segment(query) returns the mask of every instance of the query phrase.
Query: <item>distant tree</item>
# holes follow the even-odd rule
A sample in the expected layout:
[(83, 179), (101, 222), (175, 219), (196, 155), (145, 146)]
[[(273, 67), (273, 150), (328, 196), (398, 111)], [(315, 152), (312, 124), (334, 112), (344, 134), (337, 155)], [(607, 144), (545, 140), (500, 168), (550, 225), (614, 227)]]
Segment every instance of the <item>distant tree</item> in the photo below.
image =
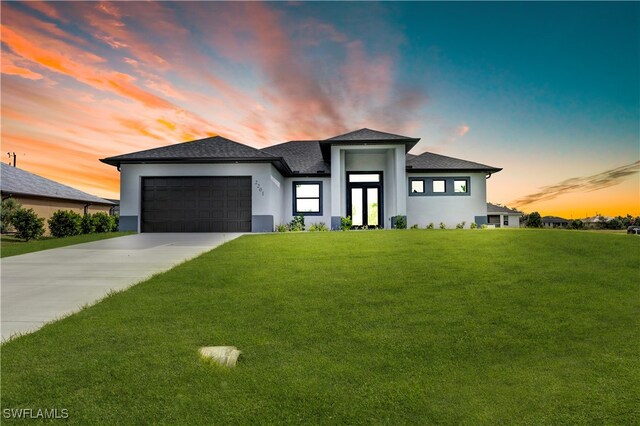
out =
[(618, 230), (624, 228), (623, 222), (621, 221), (619, 217), (616, 217), (606, 222), (606, 229)]
[(574, 229), (579, 230), (584, 228), (584, 223), (579, 219), (575, 220), (572, 220), (569, 225), (570, 229)]
[(526, 225), (527, 227), (538, 228), (542, 227), (542, 220), (540, 215), (537, 211), (533, 211), (535, 212), (530, 213), (527, 218), (526, 221)]
[(44, 232), (44, 219), (37, 216), (33, 209), (25, 209), (21, 208), (14, 213), (12, 223), (16, 230), (19, 237), (27, 241), (31, 239), (38, 239)]
[(13, 198), (8, 198), (1, 201), (0, 214), (1, 219), (0, 226), (1, 226), (0, 231), (4, 233), (11, 231), (13, 228), (12, 221), (16, 211), (22, 207), (18, 201)]

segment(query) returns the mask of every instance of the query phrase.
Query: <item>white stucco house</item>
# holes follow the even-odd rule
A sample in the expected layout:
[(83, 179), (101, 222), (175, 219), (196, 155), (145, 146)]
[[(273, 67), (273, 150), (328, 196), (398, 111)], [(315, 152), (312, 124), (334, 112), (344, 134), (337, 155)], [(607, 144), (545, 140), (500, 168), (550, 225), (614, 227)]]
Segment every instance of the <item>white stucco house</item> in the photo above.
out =
[(501, 169), (495, 167), (427, 152), (417, 155), (408, 153), (420, 139), (365, 129), (322, 140), (292, 141), (258, 150), (219, 136), (106, 158), (100, 161), (117, 167), (121, 174), (120, 229), (141, 232), (271, 232), (277, 224), (289, 223), (295, 215), (304, 215), (306, 224), (322, 222), (338, 230), (341, 217), (351, 216), (354, 226), (392, 228), (398, 217), (405, 217), (409, 226), (445, 223), (449, 228), (464, 221), (467, 228), (473, 221), (479, 225), (487, 222), (486, 180)]
[(520, 219), (522, 215), (522, 212), (500, 205), (489, 203), (487, 203), (487, 224), (497, 227), (508, 228), (520, 228)]

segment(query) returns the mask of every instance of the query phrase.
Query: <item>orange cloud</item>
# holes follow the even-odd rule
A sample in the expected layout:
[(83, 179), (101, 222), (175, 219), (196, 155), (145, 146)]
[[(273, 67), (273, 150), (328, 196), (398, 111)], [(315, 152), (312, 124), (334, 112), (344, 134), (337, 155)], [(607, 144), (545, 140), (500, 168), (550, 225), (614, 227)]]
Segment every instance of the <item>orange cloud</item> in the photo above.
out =
[(0, 70), (3, 74), (16, 75), (26, 79), (34, 80), (38, 80), (43, 78), (42, 74), (40, 74), (29, 69), (23, 67), (16, 64), (16, 61), (20, 59), (5, 50), (2, 50), (1, 54), (2, 62)]

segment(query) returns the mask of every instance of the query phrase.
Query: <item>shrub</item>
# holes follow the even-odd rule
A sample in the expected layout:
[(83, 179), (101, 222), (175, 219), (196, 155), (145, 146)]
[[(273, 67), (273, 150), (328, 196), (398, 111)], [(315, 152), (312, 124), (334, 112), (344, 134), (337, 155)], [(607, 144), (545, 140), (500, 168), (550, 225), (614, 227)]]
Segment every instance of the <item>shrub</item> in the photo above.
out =
[(474, 222), (473, 221), (470, 225), (470, 229), (477, 229), (478, 225)]
[(100, 233), (111, 232), (114, 230), (115, 222), (113, 217), (103, 212), (98, 212), (94, 214), (93, 213), (92, 218), (96, 233)]
[(292, 231), (304, 231), (305, 229), (304, 216), (300, 215), (298, 215), (293, 218), (289, 225), (289, 229)]
[(318, 231), (320, 232), (329, 231), (329, 230), (325, 223), (323, 222), (318, 222), (320, 223), (316, 223), (312, 224), (309, 228), (309, 231), (315, 232)]
[(581, 220), (577, 219), (579, 220), (572, 220), (569, 225), (570, 229), (575, 229), (577, 230), (582, 229), (584, 228), (584, 224)]
[(431, 222), (427, 225), (426, 229), (434, 229), (434, 224), (435, 223)]
[(419, 229), (419, 225), (417, 224), (413, 224), (415, 225), (412, 225), (410, 229)]
[(525, 223), (527, 227), (539, 228), (542, 227), (542, 222), (540, 214), (537, 212), (532, 212), (527, 216), (526, 221)]
[(38, 239), (44, 232), (44, 218), (40, 218), (32, 209), (27, 209), (19, 208), (12, 217), (12, 223), (17, 232), (17, 236), (27, 241), (31, 239)]
[(488, 225), (486, 224), (482, 224), (481, 227), (481, 229), (487, 229), (488, 227)]
[(444, 222), (440, 222), (439, 227), (441, 229), (446, 229), (446, 224)]
[(346, 231), (351, 229), (352, 227), (352, 220), (350, 216), (346, 216), (348, 217), (341, 217), (340, 220), (340, 228), (342, 231)]
[(463, 229), (466, 224), (466, 221), (462, 221), (461, 223), (456, 224), (456, 229)]
[(284, 224), (279, 224), (277, 225), (276, 226), (276, 231), (279, 232), (286, 232), (290, 229), (288, 229), (288, 225)]
[(119, 215), (115, 215), (110, 217), (114, 218), (113, 219), (113, 225), (112, 230), (113, 232), (117, 232), (119, 229)]
[(95, 231), (95, 225), (92, 217), (90, 214), (86, 214), (81, 218), (80, 225), (80, 229), (82, 234), (87, 234), (94, 233)]
[(82, 217), (77, 213), (70, 211), (59, 210), (54, 213), (48, 221), (49, 228), (51, 235), (57, 238), (78, 235), (81, 231), (81, 225)]
[(395, 224), (395, 228), (398, 229), (406, 229), (407, 227), (407, 221), (405, 216), (396, 216)]
[(0, 226), (0, 232), (5, 233), (11, 231), (13, 228), (12, 221), (15, 214), (22, 206), (18, 201), (13, 198), (8, 198), (2, 201), (0, 212), (1, 219)]

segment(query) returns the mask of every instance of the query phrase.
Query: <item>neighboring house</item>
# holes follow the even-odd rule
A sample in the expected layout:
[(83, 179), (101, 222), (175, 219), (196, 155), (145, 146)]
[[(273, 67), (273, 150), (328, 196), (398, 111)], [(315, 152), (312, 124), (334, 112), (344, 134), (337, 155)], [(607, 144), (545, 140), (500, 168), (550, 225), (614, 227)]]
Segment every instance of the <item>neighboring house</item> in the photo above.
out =
[(483, 224), (487, 222), (486, 179), (501, 168), (429, 153), (418, 155), (407, 154), (420, 139), (365, 129), (322, 140), (292, 141), (258, 150), (219, 136), (106, 158), (100, 161), (118, 167), (121, 173), (120, 229), (146, 232), (271, 232), (277, 224), (289, 223), (295, 215), (304, 215), (306, 224), (324, 222), (334, 229), (339, 229), (341, 217), (350, 216), (354, 226), (392, 228), (398, 217), (406, 217), (408, 226), (443, 222), (450, 228), (461, 222)]
[(582, 219), (583, 225), (585, 228), (592, 229), (600, 229), (607, 222), (613, 219), (614, 217), (598, 215), (594, 215), (596, 216), (589, 217)]
[(118, 199), (105, 199), (115, 204), (110, 208), (109, 213), (114, 216), (119, 216), (120, 204), (120, 200)]
[(550, 228), (567, 228), (569, 225), (569, 220), (560, 217), (552, 216), (545, 216), (541, 218), (543, 226), (543, 227)]
[(9, 165), (1, 163), (1, 171), (0, 191), (3, 200), (7, 198), (14, 198), (25, 208), (32, 208), (38, 216), (45, 218), (45, 224), (56, 210), (71, 210), (80, 214), (87, 213), (104, 212), (108, 213), (115, 203), (98, 197)]
[(495, 227), (516, 228), (520, 228), (520, 220), (522, 213), (516, 210), (508, 208), (507, 207), (490, 203), (487, 203), (487, 212), (488, 224), (495, 225)]

